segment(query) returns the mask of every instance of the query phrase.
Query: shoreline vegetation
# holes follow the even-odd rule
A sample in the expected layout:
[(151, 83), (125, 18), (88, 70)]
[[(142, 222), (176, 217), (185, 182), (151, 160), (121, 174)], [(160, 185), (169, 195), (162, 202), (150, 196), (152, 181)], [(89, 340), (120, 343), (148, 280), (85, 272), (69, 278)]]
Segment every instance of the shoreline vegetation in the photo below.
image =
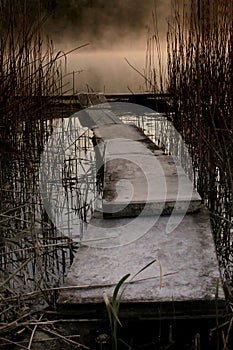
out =
[(233, 50), (233, 1), (215, 1), (199, 0), (179, 9), (179, 1), (174, 1), (174, 18), (169, 22), (168, 39), (168, 91), (172, 91), (174, 95), (174, 104), (175, 114), (173, 122), (175, 126), (181, 133), (189, 148), (196, 174), (196, 187), (210, 210), (213, 231), (218, 255), (225, 281), (233, 281), (232, 259), (233, 201), (233, 156), (232, 152), (233, 140), (233, 96), (232, 92), (233, 66), (232, 54)]
[(161, 92), (165, 90), (173, 95), (173, 113), (171, 117), (174, 125), (181, 134), (187, 145), (193, 161), (193, 166), (195, 173), (195, 186), (210, 210), (213, 230), (217, 250), (225, 280), (230, 282), (233, 278), (232, 261), (233, 199), (233, 159), (232, 155), (233, 137), (233, 113), (232, 109), (233, 103), (232, 85), (233, 79), (233, 61), (232, 57), (233, 47), (233, 1), (210, 1), (206, 0), (188, 1), (172, 0), (172, 14), (168, 21), (167, 44), (167, 77), (161, 65), (156, 71), (155, 63), (156, 57), (160, 57), (159, 33), (156, 23), (156, 17), (153, 13), (154, 28), (151, 35), (148, 39), (146, 75), (149, 82), (148, 89), (152, 92)]
[[(35, 19), (29, 15), (28, 1), (15, 0), (1, 1), (0, 1), (0, 158), (0, 226), (1, 231), (0, 244), (0, 306), (1, 310), (0, 331), (0, 348), (4, 349), (21, 348), (31, 349), (36, 327), (29, 324), (42, 319), (44, 310), (49, 304), (53, 309), (57, 296), (57, 290), (52, 288), (61, 286), (68, 266), (72, 263), (74, 247), (70, 237), (60, 237), (44, 210), (41, 202), (39, 184), (39, 170), (40, 156), (47, 139), (52, 132), (54, 115), (62, 116), (71, 112), (71, 108), (64, 112), (61, 108), (57, 108), (55, 102), (51, 105), (45, 96), (54, 98), (61, 95), (64, 88), (61, 60), (65, 61), (66, 57), (64, 53), (54, 53), (53, 43), (51, 39), (43, 33), (45, 17), (38, 15)], [(26, 341), (26, 347), (19, 343), (27, 337), (29, 333), (29, 337)], [(73, 342), (68, 338), (67, 342)]]
[[(63, 318), (56, 309), (56, 300), (68, 268), (72, 262), (77, 246), (70, 237), (61, 237), (43, 209), (39, 191), (39, 163), (44, 144), (53, 130), (54, 110), (56, 115), (64, 116), (72, 111), (72, 105), (63, 110), (45, 100), (44, 96), (55, 98), (62, 95), (64, 90), (69, 90), (69, 86), (65, 86), (62, 68), (66, 60), (66, 54), (61, 52), (55, 54), (52, 41), (43, 31), (47, 16), (46, 11), (51, 14), (52, 8), (47, 7), (49, 2), (51, 7), (57, 1), (27, 0), (0, 0), (0, 202), (0, 304), (1, 310), (0, 333), (0, 349), (32, 349), (37, 331), (42, 332), (42, 348), (48, 344), (57, 348), (88, 348), (79, 343), (79, 333), (71, 335), (55, 325), (59, 320), (63, 326), (70, 321)], [(233, 72), (233, 0), (196, 0), (188, 1), (171, 0), (172, 10), (168, 23), (167, 44), (168, 61), (165, 75), (160, 51), (159, 32), (156, 21), (156, 10), (153, 16), (154, 27), (148, 42), (146, 70), (146, 76), (149, 92), (170, 92), (173, 96), (173, 114), (169, 116), (186, 142), (192, 157), (195, 174), (195, 183), (199, 192), (210, 210), (215, 242), (229, 305), (229, 317), (224, 326), (214, 330), (219, 336), (217, 347), (226, 349), (230, 346), (233, 317), (232, 303), (233, 259), (232, 241), (233, 225), (233, 154), (232, 150), (233, 130), (232, 100)], [(174, 341), (169, 348), (176, 349)], [(159, 60), (159, 70), (154, 66)]]

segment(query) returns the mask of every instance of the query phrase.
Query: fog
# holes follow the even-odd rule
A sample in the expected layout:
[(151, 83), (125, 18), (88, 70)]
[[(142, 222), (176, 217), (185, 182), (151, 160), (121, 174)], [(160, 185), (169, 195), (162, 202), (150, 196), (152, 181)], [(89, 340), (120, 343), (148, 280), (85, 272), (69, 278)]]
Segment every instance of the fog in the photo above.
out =
[(83, 44), (88, 43), (89, 45), (69, 55), (67, 62), (67, 71), (72, 72), (72, 71), (79, 72), (69, 76), (70, 78), (75, 76), (75, 82), (70, 82), (71, 87), (76, 91), (87, 91), (89, 88), (95, 91), (114, 92), (140, 92), (145, 90), (145, 84), (144, 79), (129, 66), (124, 58), (126, 57), (134, 67), (144, 74), (147, 42), (148, 35), (152, 35), (153, 31), (153, 27), (152, 12), (156, 15), (158, 23), (164, 63), (166, 59), (166, 53), (165, 37), (167, 25), (167, 18), (169, 14), (170, 0), (149, 0), (145, 1), (137, 0), (112, 0), (104, 2), (100, 0), (86, 2), (83, 0), (80, 3), (80, 15), (70, 23), (67, 18), (61, 19), (54, 24), (50, 24), (50, 33), (54, 39), (55, 47), (57, 50), (68, 51), (73, 48)]
[(130, 90), (135, 92), (144, 90), (144, 79), (138, 74), (128, 65), (124, 59), (126, 56), (134, 66), (142, 70), (144, 65), (144, 51), (127, 51), (109, 50), (111, 51), (103, 50), (99, 51), (83, 53), (81, 52), (74, 55), (74, 54), (69, 57), (69, 68), (75, 69), (77, 68), (82, 70), (81, 72), (76, 74), (75, 85), (75, 90), (80, 91), (80, 90), (85, 91), (89, 89), (96, 91), (109, 92), (126, 92)]

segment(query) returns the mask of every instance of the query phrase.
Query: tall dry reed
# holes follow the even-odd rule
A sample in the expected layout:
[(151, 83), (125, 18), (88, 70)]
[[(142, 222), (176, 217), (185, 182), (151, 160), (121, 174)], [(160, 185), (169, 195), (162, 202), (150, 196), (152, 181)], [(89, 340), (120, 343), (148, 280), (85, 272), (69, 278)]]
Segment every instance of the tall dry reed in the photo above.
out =
[(55, 54), (52, 41), (43, 34), (44, 17), (39, 14), (37, 18), (32, 20), (27, 12), (28, 6), (27, 0), (0, 0), (0, 155), (0, 278), (0, 306), (1, 310), (0, 329), (1, 334), (7, 334), (11, 331), (18, 328), (17, 320), (25, 320), (33, 314), (44, 305), (53, 304), (56, 298), (56, 293), (49, 289), (60, 284), (63, 280), (67, 264), (73, 260), (72, 243), (69, 237), (59, 236), (43, 209), (39, 191), (39, 162), (44, 143), (52, 131), (52, 118), (58, 116), (57, 111), (54, 116), (54, 98), (51, 104), (50, 99), (62, 94), (63, 84), (59, 54)]
[(172, 14), (169, 20), (169, 25), (167, 37), (168, 59), (168, 91), (174, 95), (174, 107), (175, 113), (173, 119), (174, 124), (181, 133), (189, 148), (193, 161), (196, 177), (197, 189), (205, 200), (211, 212), (214, 235), (220, 259), (226, 278), (232, 280), (233, 276), (232, 260), (233, 200), (233, 155), (232, 150), (233, 142), (233, 96), (232, 92), (233, 80), (233, 0), (202, 0), (184, 1), (172, 0)]
[(157, 24), (156, 7), (153, 16), (153, 30), (148, 33), (145, 78), (146, 90), (152, 92), (163, 92), (165, 88), (173, 97), (173, 114), (169, 116), (187, 144), (192, 157), (195, 174), (195, 183), (197, 188), (210, 210), (213, 230), (220, 261), (227, 280), (233, 280), (233, 270), (232, 266), (233, 260), (232, 248), (233, 216), (233, 157), (232, 153), (233, 145), (233, 89), (233, 1), (217, 0), (171, 0), (171, 12), (168, 20), (167, 43), (167, 66), (165, 70), (161, 60), (160, 34)]

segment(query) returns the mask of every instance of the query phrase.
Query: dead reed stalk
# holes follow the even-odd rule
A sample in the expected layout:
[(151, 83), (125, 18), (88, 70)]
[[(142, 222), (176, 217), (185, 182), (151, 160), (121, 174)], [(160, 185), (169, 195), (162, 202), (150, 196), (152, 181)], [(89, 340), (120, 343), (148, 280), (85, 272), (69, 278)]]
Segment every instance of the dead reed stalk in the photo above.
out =
[[(30, 319), (31, 315), (30, 308), (35, 311), (48, 304), (54, 304), (56, 297), (55, 293), (46, 292), (46, 288), (59, 286), (63, 280), (67, 265), (71, 262), (73, 246), (70, 238), (59, 235), (43, 210), (41, 202), (39, 187), (39, 162), (44, 143), (52, 131), (52, 122), (55, 105), (50, 103), (50, 97), (55, 97), (62, 94), (63, 87), (61, 66), (58, 58), (65, 55), (62, 53), (55, 54), (52, 41), (43, 34), (44, 19), (42, 15), (32, 19), (28, 13), (28, 2), (19, 0), (0, 1), (0, 156), (0, 264), (0, 291), (1, 323), (12, 325), (13, 329), (17, 328), (15, 321), (25, 317)], [(39, 292), (34, 300), (28, 302), (25, 296), (28, 292)], [(16, 297), (9, 304), (6, 297)]]
[(161, 54), (159, 32), (157, 24), (156, 7), (153, 16), (153, 32), (148, 34), (147, 51), (145, 73), (146, 90), (153, 92), (163, 92), (164, 88), (173, 96), (173, 114), (169, 116), (187, 144), (193, 163), (195, 174), (195, 184), (199, 192), (210, 209), (213, 231), (220, 262), (227, 280), (233, 280), (232, 263), (233, 259), (232, 250), (233, 212), (233, 158), (232, 151), (233, 129), (233, 95), (232, 91), (233, 81), (233, 60), (232, 56), (233, 48), (233, 1), (217, 0), (171, 0), (171, 13), (168, 21), (167, 42), (167, 76), (164, 78), (164, 70), (161, 60)]
[(233, 63), (232, 57), (233, 29), (233, 1), (215, 0), (211, 1), (207, 0), (184, 1), (172, 0), (172, 14), (169, 21), (169, 27), (167, 36), (168, 58), (168, 89), (174, 96), (174, 105), (175, 113), (173, 119), (175, 126), (181, 133), (189, 147), (196, 175), (196, 183), (198, 190), (207, 203), (212, 215), (213, 229), (219, 257), (227, 279), (233, 279), (231, 263), (232, 259), (231, 244), (232, 246), (233, 212), (233, 162), (232, 151), (233, 129), (232, 99)]

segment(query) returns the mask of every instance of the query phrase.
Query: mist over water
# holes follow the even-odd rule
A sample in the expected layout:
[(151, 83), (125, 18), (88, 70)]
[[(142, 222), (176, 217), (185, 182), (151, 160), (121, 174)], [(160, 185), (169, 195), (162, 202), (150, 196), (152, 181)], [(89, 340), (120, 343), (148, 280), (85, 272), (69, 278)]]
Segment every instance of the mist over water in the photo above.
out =
[(143, 78), (128, 65), (124, 58), (126, 57), (129, 62), (138, 70), (143, 74), (145, 70), (146, 60), (146, 44), (148, 36), (148, 32), (153, 33), (152, 13), (155, 13), (158, 20), (158, 25), (161, 36), (161, 42), (164, 59), (165, 57), (165, 44), (166, 20), (168, 16), (170, 0), (150, 0), (144, 1), (134, 0), (86, 1), (81, 1), (80, 14), (75, 22), (74, 18), (71, 23), (67, 18), (56, 23), (56, 26), (50, 27), (50, 31), (54, 39), (56, 49), (66, 51), (83, 44), (88, 43), (89, 45), (71, 54), (67, 58), (67, 72), (77, 72), (73, 74), (69, 74), (65, 80), (70, 82), (70, 87), (73, 92), (93, 90), (109, 93), (120, 92), (142, 92), (146, 90), (145, 82)]
[[(99, 51), (81, 52), (69, 55), (67, 71), (79, 71), (74, 75), (75, 79), (74, 86), (72, 80), (72, 88), (75, 91), (84, 91), (91, 90), (109, 93), (116, 92), (126, 92), (133, 91), (134, 93), (145, 91), (145, 84), (144, 79), (131, 68), (127, 63), (124, 58), (125, 57), (136, 67), (141, 71), (143, 71), (145, 62), (145, 53), (143, 50), (133, 51), (101, 50)], [(73, 75), (68, 76), (73, 80)]]

